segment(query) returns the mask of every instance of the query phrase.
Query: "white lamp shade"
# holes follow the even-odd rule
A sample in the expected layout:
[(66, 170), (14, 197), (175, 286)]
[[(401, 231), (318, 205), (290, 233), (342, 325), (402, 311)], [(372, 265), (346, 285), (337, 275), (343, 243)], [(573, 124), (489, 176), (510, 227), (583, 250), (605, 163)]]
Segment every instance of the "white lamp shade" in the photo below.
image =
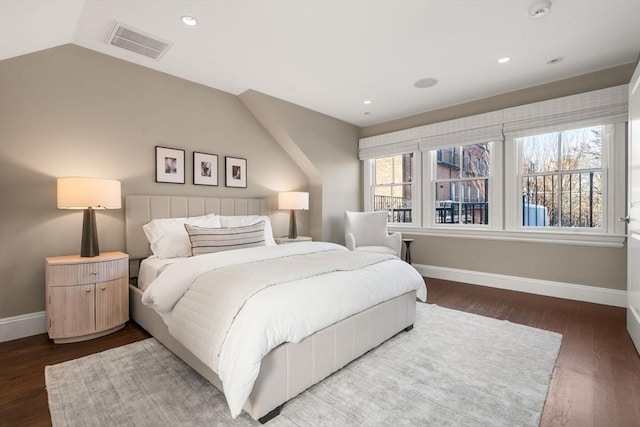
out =
[(309, 192), (282, 192), (278, 194), (278, 209), (295, 210), (309, 210)]
[(75, 177), (63, 177), (57, 179), (57, 207), (61, 209), (85, 209), (89, 208), (98, 209), (121, 209), (121, 185), (120, 181), (95, 178)]

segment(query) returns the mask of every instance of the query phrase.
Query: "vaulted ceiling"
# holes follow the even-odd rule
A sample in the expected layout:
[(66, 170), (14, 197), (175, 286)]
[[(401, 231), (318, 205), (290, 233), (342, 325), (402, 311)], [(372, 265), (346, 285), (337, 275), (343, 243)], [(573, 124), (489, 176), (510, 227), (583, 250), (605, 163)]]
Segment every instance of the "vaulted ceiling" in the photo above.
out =
[[(640, 47), (640, 0), (552, 0), (550, 9), (544, 16), (530, 17), (530, 8), (543, 9), (545, 1), (528, 0), (433, 0), (429, 1), (379, 0), (210, 0), (0, 0), (0, 59), (5, 59), (68, 43), (73, 43), (102, 53), (234, 94), (253, 89), (359, 126), (365, 126), (633, 62), (637, 59)], [(108, 44), (104, 41), (116, 21), (173, 44), (158, 61)], [(186, 15), (196, 18), (198, 25), (187, 27), (180, 19)], [(498, 58), (509, 57), (510, 61), (500, 65)]]

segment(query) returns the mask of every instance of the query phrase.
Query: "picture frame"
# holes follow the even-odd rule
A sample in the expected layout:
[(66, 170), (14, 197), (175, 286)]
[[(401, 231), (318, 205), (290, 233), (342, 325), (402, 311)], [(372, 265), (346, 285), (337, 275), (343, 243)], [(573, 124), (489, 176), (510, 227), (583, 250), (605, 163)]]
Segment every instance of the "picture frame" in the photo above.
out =
[(193, 151), (193, 184), (195, 185), (218, 186), (218, 155)]
[(247, 188), (247, 160), (243, 158), (225, 156), (225, 187)]
[(157, 146), (155, 148), (156, 176), (156, 182), (161, 183), (185, 184), (185, 150), (165, 147)]

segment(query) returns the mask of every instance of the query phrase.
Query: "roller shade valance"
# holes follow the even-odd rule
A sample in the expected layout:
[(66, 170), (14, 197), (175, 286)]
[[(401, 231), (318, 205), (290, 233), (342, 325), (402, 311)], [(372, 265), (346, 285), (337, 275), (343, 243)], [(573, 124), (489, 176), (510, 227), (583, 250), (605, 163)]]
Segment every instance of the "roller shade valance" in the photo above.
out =
[(397, 155), (409, 152), (426, 151), (460, 145), (507, 139), (519, 136), (526, 131), (557, 127), (572, 123), (587, 123), (593, 120), (603, 123), (619, 123), (627, 120), (628, 102), (628, 84), (525, 105), (408, 129), (360, 139), (359, 144), (359, 158), (362, 160), (385, 156)]

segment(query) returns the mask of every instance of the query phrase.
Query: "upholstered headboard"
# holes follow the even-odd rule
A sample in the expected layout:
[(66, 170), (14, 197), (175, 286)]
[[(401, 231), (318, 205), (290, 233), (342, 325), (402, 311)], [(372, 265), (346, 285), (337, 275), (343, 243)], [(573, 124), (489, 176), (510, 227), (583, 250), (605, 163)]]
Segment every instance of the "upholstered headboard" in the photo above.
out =
[(200, 197), (144, 195), (130, 195), (125, 197), (125, 216), (126, 250), (131, 260), (147, 258), (151, 253), (149, 244), (141, 227), (153, 219), (198, 216), (213, 213), (221, 215), (271, 215), (271, 198), (237, 198), (239, 199)]

